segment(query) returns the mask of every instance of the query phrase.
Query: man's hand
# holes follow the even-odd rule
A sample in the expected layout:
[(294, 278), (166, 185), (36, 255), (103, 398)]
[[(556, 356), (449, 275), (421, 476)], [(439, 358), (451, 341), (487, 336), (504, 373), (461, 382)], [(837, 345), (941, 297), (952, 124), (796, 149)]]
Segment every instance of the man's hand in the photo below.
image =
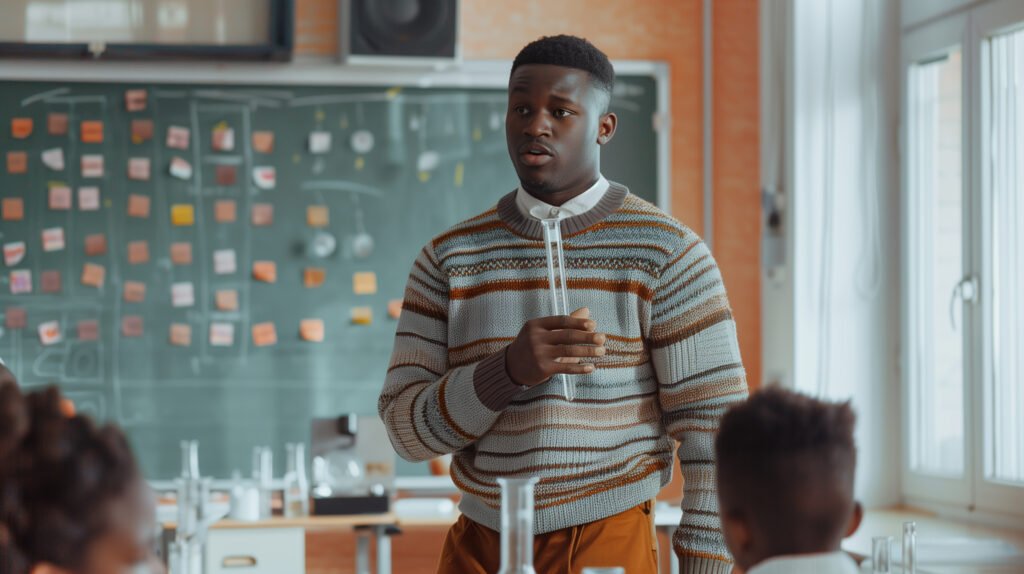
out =
[(575, 311), (569, 316), (556, 316), (534, 319), (527, 322), (506, 351), (506, 369), (510, 378), (517, 384), (531, 387), (544, 382), (556, 374), (587, 374), (594, 370), (594, 364), (582, 363), (581, 359), (605, 355), (605, 334), (595, 333), (596, 323), (589, 319), (589, 309), (583, 308)]

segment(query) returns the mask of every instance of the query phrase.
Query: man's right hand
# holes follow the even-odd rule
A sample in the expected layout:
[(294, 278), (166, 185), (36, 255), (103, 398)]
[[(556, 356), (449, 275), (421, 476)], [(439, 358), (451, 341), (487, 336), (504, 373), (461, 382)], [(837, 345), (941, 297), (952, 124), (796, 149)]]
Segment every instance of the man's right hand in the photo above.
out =
[(586, 374), (594, 371), (594, 364), (580, 362), (584, 358), (604, 356), (606, 352), (604, 345), (606, 338), (604, 334), (595, 332), (596, 323), (589, 318), (589, 310), (585, 308), (573, 312), (570, 316), (553, 316), (530, 320), (524, 325), (516, 338), (509, 346), (506, 352), (506, 371), (515, 384), (531, 387), (543, 383), (556, 374)]

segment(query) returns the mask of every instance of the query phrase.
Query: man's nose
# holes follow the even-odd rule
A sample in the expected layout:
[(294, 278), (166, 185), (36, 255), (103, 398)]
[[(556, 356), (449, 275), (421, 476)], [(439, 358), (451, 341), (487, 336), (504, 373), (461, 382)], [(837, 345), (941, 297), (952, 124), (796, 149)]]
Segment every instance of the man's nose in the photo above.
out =
[(549, 116), (546, 112), (542, 111), (531, 115), (530, 116), (524, 127), (524, 134), (534, 137), (551, 136), (551, 125)]

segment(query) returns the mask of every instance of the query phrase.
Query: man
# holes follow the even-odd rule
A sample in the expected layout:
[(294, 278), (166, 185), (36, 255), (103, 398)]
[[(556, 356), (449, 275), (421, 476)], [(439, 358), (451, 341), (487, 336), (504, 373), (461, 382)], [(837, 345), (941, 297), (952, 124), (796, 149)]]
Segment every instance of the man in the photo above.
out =
[(848, 403), (829, 404), (789, 391), (770, 389), (753, 394), (749, 401), (730, 409), (723, 418), (716, 442), (718, 495), (725, 539), (738, 565), (750, 574), (855, 574), (859, 571), (855, 562), (840, 550), (841, 539), (854, 533), (862, 518), (862, 507), (853, 498), (856, 452), (853, 436), (855, 417)]
[[(462, 493), (461, 518), (448, 534), (438, 571), (447, 574), (497, 572), (499, 562), (500, 492), (496, 477), (536, 475), (535, 562), (538, 572), (577, 572), (585, 566), (624, 566), (629, 573), (657, 571), (651, 501), (671, 476), (673, 438), (682, 442), (679, 452), (685, 477), (684, 519), (673, 540), (685, 572), (726, 573), (732, 566), (720, 532), (714, 488), (712, 437), (724, 409), (747, 395), (732, 315), (718, 269), (701, 240), (686, 227), (600, 174), (600, 150), (615, 134), (617, 117), (608, 111), (615, 74), (606, 56), (586, 40), (568, 36), (546, 37), (523, 48), (512, 65), (506, 121), (507, 145), (522, 187), (500, 199), (496, 207), (441, 234), (423, 248), (412, 269), (379, 410), (397, 453), (415, 462), (454, 452), (451, 476)], [(583, 307), (569, 317), (551, 316), (541, 217), (561, 219), (570, 307)], [(555, 375), (565, 373), (576, 388), (576, 399), (567, 401)]]

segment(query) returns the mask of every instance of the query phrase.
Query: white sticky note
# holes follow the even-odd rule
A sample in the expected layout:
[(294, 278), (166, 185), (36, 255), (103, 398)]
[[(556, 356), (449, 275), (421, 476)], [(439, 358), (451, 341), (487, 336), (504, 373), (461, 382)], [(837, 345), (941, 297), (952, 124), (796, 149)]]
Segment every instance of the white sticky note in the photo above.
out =
[(213, 255), (214, 265), (214, 270), (215, 274), (234, 274), (237, 270), (237, 263), (235, 250), (231, 249), (215, 250)]
[(63, 149), (61, 148), (53, 148), (42, 152), (42, 161), (45, 166), (55, 171), (61, 171), (65, 169), (65, 163)]
[(190, 163), (182, 158), (176, 157), (172, 159), (169, 170), (171, 176), (182, 180), (187, 180), (191, 179), (193, 171)]
[(276, 169), (271, 166), (260, 166), (253, 168), (253, 179), (254, 183), (259, 189), (268, 190), (274, 189), (276, 185)]
[(4, 244), (3, 249), (3, 253), (5, 265), (9, 267), (12, 267), (20, 263), (25, 257), (27, 249), (25, 242), (18, 241), (20, 242), (12, 242)]
[(194, 291), (194, 285), (190, 282), (173, 283), (171, 287), (172, 306), (176, 308), (187, 307), (193, 307), (195, 302)]
[(188, 149), (190, 137), (190, 129), (178, 126), (169, 126), (167, 133), (166, 144), (168, 148), (184, 150)]
[(32, 279), (30, 270), (15, 270), (10, 273), (10, 291), (12, 295), (24, 294), (32, 292)]
[(233, 344), (234, 332), (234, 324), (230, 323), (223, 323), (215, 322), (210, 325), (209, 341), (211, 346), (230, 346)]
[(358, 130), (351, 135), (350, 143), (354, 151), (359, 154), (366, 154), (373, 150), (375, 140), (373, 133), (367, 130)]
[(104, 171), (104, 158), (102, 155), (94, 154), (90, 154), (81, 156), (81, 165), (82, 177), (91, 178), (98, 178), (103, 177)]
[(57, 321), (50, 321), (39, 324), (38, 331), (41, 343), (44, 345), (52, 345), (62, 341), (62, 334), (59, 322)]
[(98, 187), (82, 187), (78, 189), (79, 209), (82, 211), (96, 211), (100, 209), (100, 192)]
[(316, 154), (323, 154), (329, 152), (331, 148), (331, 135), (329, 132), (321, 131), (315, 131), (310, 133), (308, 143), (310, 152)]
[(43, 251), (48, 252), (58, 251), (65, 248), (65, 237), (63, 228), (53, 228), (45, 229), (42, 234)]

